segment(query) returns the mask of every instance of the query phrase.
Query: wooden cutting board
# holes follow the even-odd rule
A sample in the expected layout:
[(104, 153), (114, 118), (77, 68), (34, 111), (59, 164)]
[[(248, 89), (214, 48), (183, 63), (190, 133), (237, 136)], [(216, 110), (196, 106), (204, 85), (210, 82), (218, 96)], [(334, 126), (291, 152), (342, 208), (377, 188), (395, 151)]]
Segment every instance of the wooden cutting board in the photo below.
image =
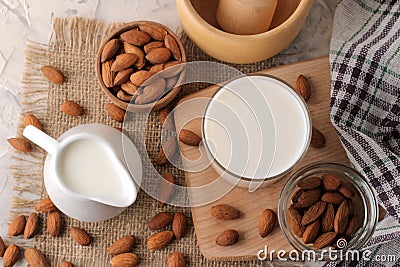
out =
[[(206, 205), (192, 208), (193, 221), (200, 250), (207, 259), (222, 260), (240, 260), (256, 258), (257, 252), (267, 245), (270, 251), (273, 249), (277, 251), (281, 249), (289, 251), (293, 248), (287, 241), (278, 225), (272, 234), (263, 239), (258, 236), (258, 218), (264, 209), (270, 208), (276, 211), (280, 192), (291, 172), (277, 182), (251, 193), (245, 188), (236, 187), (226, 195), (214, 202)], [(312, 88), (311, 98), (307, 103), (310, 110), (313, 125), (323, 133), (326, 138), (326, 145), (322, 148), (318, 149), (310, 147), (302, 161), (294, 167), (293, 172), (306, 165), (319, 161), (335, 162), (349, 164), (348, 159), (329, 118), (330, 86), (330, 77), (329, 62), (327, 57), (283, 66), (262, 71), (261, 72), (279, 77), (293, 86), (298, 75), (303, 74), (308, 78)], [(185, 101), (203, 97), (211, 97), (217, 90), (218, 86), (211, 86), (191, 94), (180, 100), (178, 104), (179, 108), (174, 112), (176, 126), (179, 130), (191, 116), (195, 117), (204, 112), (204, 105), (183, 105)], [(198, 172), (186, 172), (186, 179), (191, 203), (197, 202), (200, 196), (191, 193), (190, 187), (209, 183), (218, 178), (218, 174), (210, 166), (206, 169)], [(242, 215), (240, 219), (229, 221), (218, 221), (210, 216), (210, 207), (217, 204), (229, 204), (239, 209)], [(227, 229), (234, 229), (238, 231), (240, 236), (239, 242), (229, 247), (223, 247), (216, 245), (215, 240), (218, 234)], [(200, 155), (199, 148), (185, 145), (179, 142), (184, 167), (188, 166), (188, 160), (198, 159)], [(201, 119), (195, 119), (185, 124), (185, 128), (201, 134)]]

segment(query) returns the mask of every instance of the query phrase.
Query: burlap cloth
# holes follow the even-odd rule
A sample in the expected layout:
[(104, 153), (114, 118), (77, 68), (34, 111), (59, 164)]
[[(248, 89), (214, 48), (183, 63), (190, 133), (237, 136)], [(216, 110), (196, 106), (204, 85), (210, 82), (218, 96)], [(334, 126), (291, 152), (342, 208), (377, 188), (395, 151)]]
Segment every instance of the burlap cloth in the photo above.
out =
[[(110, 119), (104, 110), (104, 104), (110, 102), (102, 92), (95, 75), (95, 56), (104, 36), (116, 26), (89, 19), (75, 18), (70, 19), (58, 18), (53, 21), (53, 33), (48, 46), (31, 42), (28, 46), (26, 53), (25, 73), (23, 79), (24, 94), (23, 92), (22, 114), (33, 113), (40, 118), (47, 133), (56, 138), (72, 127), (85, 123), (101, 123), (121, 127), (121, 125)], [(52, 266), (58, 266), (62, 260), (69, 260), (77, 266), (109, 266), (110, 256), (106, 256), (106, 248), (114, 241), (125, 234), (134, 234), (138, 239), (133, 251), (140, 257), (141, 266), (161, 266), (166, 265), (168, 255), (174, 251), (184, 252), (187, 266), (264, 266), (268, 264), (256, 261), (236, 262), (226, 262), (208, 261), (201, 255), (197, 245), (190, 209), (167, 206), (160, 208), (157, 201), (141, 191), (137, 201), (122, 214), (110, 220), (96, 223), (85, 223), (63, 216), (63, 234), (57, 238), (51, 238), (46, 228), (46, 216), (41, 214), (42, 226), (36, 238), (27, 242), (14, 238), (7, 240), (25, 247), (34, 246), (44, 253)], [(45, 153), (36, 147), (31, 155), (15, 153), (13, 159), (13, 168), (15, 182), (14, 195), (10, 219), (20, 214), (29, 215), (38, 200), (46, 196), (42, 175)], [(182, 211), (188, 218), (188, 233), (184, 238), (174, 241), (165, 249), (158, 251), (149, 251), (145, 246), (146, 238), (153, 233), (147, 229), (147, 221), (159, 211)], [(152, 114), (147, 127), (146, 136), (147, 147), (150, 157), (157, 154), (160, 143), (160, 126), (156, 118), (156, 114)], [(66, 82), (61, 86), (56, 86), (47, 82), (39, 71), (41, 65), (52, 65), (62, 70), (66, 77)], [(85, 248), (76, 244), (69, 235), (69, 226), (77, 226), (86, 229), (93, 238), (93, 243)], [(74, 100), (85, 108), (86, 115), (78, 118), (65, 115), (60, 110), (61, 103), (66, 100)], [(182, 36), (187, 55), (189, 61), (201, 60), (217, 61), (201, 52), (187, 37)], [(243, 65), (231, 65), (245, 73), (259, 71), (275, 65), (274, 60), (271, 59), (260, 63)], [(184, 185), (184, 173), (170, 166), (158, 168), (159, 173), (173, 172), (179, 184)], [(199, 89), (199, 84), (185, 85), (180, 96)], [(22, 132), (23, 126), (21, 122), (18, 133)]]

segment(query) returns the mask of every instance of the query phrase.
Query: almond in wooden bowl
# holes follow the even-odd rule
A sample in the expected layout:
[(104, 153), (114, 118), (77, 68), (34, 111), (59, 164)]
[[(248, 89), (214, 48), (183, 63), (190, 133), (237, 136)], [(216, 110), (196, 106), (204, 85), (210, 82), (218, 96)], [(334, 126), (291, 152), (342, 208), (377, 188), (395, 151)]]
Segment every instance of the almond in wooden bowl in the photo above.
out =
[(124, 25), (118, 28), (107, 36), (99, 49), (96, 60), (97, 76), (100, 86), (111, 102), (124, 110), (135, 112), (142, 112), (150, 110), (155, 111), (165, 106), (173, 100), (179, 93), (184, 76), (184, 69), (177, 64), (186, 63), (186, 57), (183, 45), (175, 33), (163, 25), (155, 22), (147, 21), (136, 21)]
[(335, 248), (337, 253), (358, 250), (367, 243), (374, 232), (377, 224), (378, 212), (377, 201), (372, 189), (363, 176), (355, 170), (342, 164), (332, 163), (315, 163), (304, 167), (293, 174), (283, 188), (280, 196), (278, 210), (278, 220), (285, 237), (293, 247), (299, 251), (314, 250), (317, 257), (324, 256), (327, 261), (327, 255), (323, 255), (322, 249)]

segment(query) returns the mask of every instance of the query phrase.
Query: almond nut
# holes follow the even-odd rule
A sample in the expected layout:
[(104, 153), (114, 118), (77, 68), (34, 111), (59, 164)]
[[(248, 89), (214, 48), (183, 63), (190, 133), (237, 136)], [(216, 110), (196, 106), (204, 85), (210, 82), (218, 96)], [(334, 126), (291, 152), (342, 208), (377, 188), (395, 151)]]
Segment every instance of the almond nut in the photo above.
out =
[(134, 45), (141, 46), (145, 45), (146, 44), (151, 40), (150, 36), (146, 33), (142, 31), (138, 31), (137, 29), (134, 29), (130, 30), (121, 34), (120, 37), (124, 42), (127, 42)]
[(238, 242), (239, 238), (239, 233), (235, 230), (226, 230), (219, 234), (216, 239), (216, 244), (220, 246), (229, 246), (233, 245)]
[(260, 235), (262, 239), (272, 232), (275, 226), (277, 221), (277, 217), (274, 211), (270, 209), (265, 209), (259, 218), (258, 223), (258, 227), (259, 235)]
[(47, 228), (49, 233), (52, 237), (56, 237), (60, 236), (62, 228), (62, 221), (60, 212), (56, 211), (52, 212), (51, 211), (48, 215), (47, 224)]
[(173, 131), (175, 129), (174, 125), (172, 121), (172, 116), (169, 116), (170, 112), (168, 111), (170, 110), (164, 109), (160, 111), (158, 115), (158, 120), (162, 125), (164, 127), (169, 130)]
[(37, 213), (31, 213), (27, 220), (24, 231), (24, 237), (25, 239), (29, 239), (34, 236), (38, 229), (39, 221)]
[(295, 88), (297, 92), (305, 101), (309, 100), (309, 99), (311, 95), (311, 88), (308, 81), (305, 76), (301, 75), (299, 75), (296, 80), (296, 86)]
[(69, 100), (70, 101), (65, 101), (61, 106), (61, 110), (66, 114), (72, 116), (83, 116), (85, 112), (84, 111), (84, 110), (80, 105), (73, 101)]
[(12, 244), (8, 246), (3, 256), (3, 267), (12, 267), (19, 259), (20, 255), (20, 251), (19, 247), (13, 244)]
[(167, 266), (170, 267), (183, 267), (185, 266), (185, 262), (183, 253), (179, 252), (172, 252), (168, 257)]
[(155, 41), (151, 42), (147, 44), (142, 48), (144, 48), (144, 52), (147, 54), (153, 49), (163, 47), (164, 45), (164, 43), (159, 41)]
[(107, 252), (108, 255), (117, 255), (123, 253), (130, 252), (133, 248), (134, 245), (136, 241), (135, 237), (131, 235), (127, 235), (122, 237), (116, 241), (110, 246), (108, 247)]
[(180, 239), (181, 238), (186, 234), (187, 223), (186, 216), (183, 214), (178, 212), (174, 214), (174, 216), (172, 224), (172, 229), (176, 239)]
[(117, 98), (118, 98), (123, 101), (127, 102), (131, 102), (136, 96), (135, 96), (128, 94), (123, 90), (119, 90), (117, 94)]
[(303, 225), (301, 223), (302, 217), (298, 210), (294, 209), (293, 207), (289, 207), (287, 214), (288, 222), (290, 228), (296, 236), (301, 237), (302, 237), (305, 229)]
[(118, 122), (123, 122), (123, 121), (125, 117), (125, 112), (120, 108), (114, 104), (110, 103), (106, 103), (108, 104), (105, 104), (105, 108), (109, 116), (113, 119)]
[(120, 41), (117, 39), (112, 39), (106, 43), (103, 48), (101, 58), (101, 62), (103, 62), (109, 59), (115, 55), (119, 49), (120, 49), (121, 45)]
[(327, 203), (331, 203), (337, 205), (341, 204), (344, 199), (345, 199), (343, 195), (341, 193), (337, 192), (327, 192), (322, 195), (321, 200)]
[(137, 97), (135, 101), (135, 104), (141, 105), (151, 103), (155, 101), (160, 99), (160, 98), (164, 93), (166, 87), (166, 83), (164, 79), (157, 79), (151, 82), (145, 82), (149, 84), (145, 86), (143, 90)]
[(133, 253), (123, 253), (113, 257), (110, 262), (111, 265), (115, 267), (132, 267), (136, 266), (139, 262), (139, 259), (137, 255)]
[(181, 55), (180, 50), (175, 39), (170, 35), (167, 35), (164, 40), (165, 46), (166, 48), (170, 49), (171, 52), (173, 57), (177, 60), (180, 61), (181, 59)]
[(348, 185), (344, 185), (342, 184), (338, 190), (341, 194), (347, 198), (349, 198), (349, 199), (353, 197), (355, 193), (354, 192)]
[(51, 200), (50, 198), (44, 198), (35, 206), (35, 210), (38, 212), (43, 212), (43, 213), (51, 211), (56, 211), (57, 209), (57, 208)]
[(133, 84), (137, 86), (141, 86), (144, 82), (150, 78), (151, 76), (150, 72), (145, 70), (140, 70), (134, 73), (130, 76), (130, 80)]
[(150, 230), (158, 230), (163, 228), (170, 224), (172, 222), (173, 218), (172, 214), (169, 212), (163, 212), (159, 213), (149, 220), (148, 227)]
[(127, 53), (134, 54), (138, 57), (137, 60), (134, 65), (137, 69), (141, 69), (146, 65), (146, 61), (144, 52), (138, 47), (134, 45), (124, 42), (124, 51)]
[(114, 83), (115, 76), (115, 72), (111, 70), (111, 67), (114, 61), (115, 60), (109, 60), (102, 63), (102, 79), (104, 83), (107, 88), (113, 87)]
[(336, 232), (327, 232), (318, 237), (313, 244), (313, 247), (318, 250), (319, 249), (326, 247), (332, 244), (336, 238), (337, 234)]
[(180, 141), (185, 144), (191, 146), (198, 146), (202, 140), (200, 136), (189, 130), (183, 129), (182, 129), (179, 134), (179, 141)]
[(152, 49), (146, 56), (146, 58), (150, 63), (154, 64), (158, 64), (167, 62), (170, 59), (171, 55), (171, 51), (167, 48), (154, 48), (156, 49)]
[(74, 267), (74, 266), (71, 262), (67, 261), (63, 261), (62, 263), (61, 261), (60, 267)]
[(312, 243), (317, 237), (319, 232), (320, 226), (320, 222), (321, 221), (317, 220), (307, 226), (303, 234), (303, 242), (306, 244)]
[(211, 207), (210, 212), (211, 216), (219, 220), (232, 220), (236, 219), (240, 217), (240, 211), (237, 209), (229, 205), (225, 204), (218, 204), (220, 205), (213, 206)]
[(115, 72), (121, 71), (130, 67), (136, 63), (138, 57), (136, 56), (138, 55), (127, 53), (123, 53), (125, 54), (118, 55), (113, 63), (111, 67), (111, 70)]
[(167, 31), (162, 27), (154, 24), (144, 24), (139, 26), (139, 29), (144, 32), (148, 34), (151, 38), (155, 40), (160, 41), (164, 40), (164, 37), (165, 39), (167, 35)]
[(322, 216), (321, 225), (322, 223), (322, 232), (324, 233), (332, 231), (334, 227), (334, 219), (335, 215), (334, 212), (334, 208), (332, 204), (328, 204), (324, 213)]
[(19, 215), (21, 216), (17, 216), (9, 225), (8, 230), (8, 235), (13, 236), (17, 236), (24, 232), (26, 221), (26, 219), (24, 215)]
[(116, 76), (115, 75), (114, 84), (112, 85), (116, 86), (126, 82), (127, 81), (128, 81), (131, 75), (134, 71), (133, 68), (129, 68), (118, 72)]
[(54, 67), (50, 66), (43, 66), (42, 65), (41, 70), (43, 74), (50, 82), (60, 85), (64, 83), (64, 76), (61, 71)]
[(163, 231), (158, 233), (157, 233), (150, 236), (147, 240), (147, 248), (150, 250), (158, 250), (163, 248), (170, 244), (174, 235), (172, 231)]
[(32, 146), (30, 142), (26, 139), (22, 138), (9, 138), (8, 140), (7, 138), (8, 143), (17, 150), (23, 152), (31, 152), (32, 150)]
[(175, 180), (172, 174), (170, 173), (168, 173), (164, 175), (162, 181), (161, 179), (158, 197), (159, 201), (161, 207), (163, 207), (166, 202), (170, 201), (172, 196), (174, 195), (175, 189)]
[(306, 190), (314, 189), (319, 187), (321, 185), (322, 181), (319, 177), (308, 177), (304, 179), (297, 185), (301, 188), (301, 189)]
[(149, 71), (152, 75), (153, 75), (163, 70), (164, 69), (164, 65), (166, 64), (163, 63), (159, 63), (161, 64), (156, 64), (152, 66), (151, 67)]
[(90, 244), (91, 242), (91, 238), (89, 234), (84, 230), (76, 227), (71, 227), (70, 229), (70, 233), (73, 240), (77, 243), (83, 246), (86, 246)]
[(334, 175), (330, 174), (324, 174), (322, 177), (323, 184), (325, 189), (328, 191), (334, 191), (338, 189), (341, 184), (341, 182), (339, 178)]
[(303, 192), (303, 190), (299, 189), (292, 195), (291, 199), (293, 203), (297, 203), (300, 196)]
[(177, 142), (176, 140), (173, 136), (169, 138), (165, 144), (161, 147), (156, 159), (156, 163), (159, 165), (163, 165), (167, 163), (169, 159), (173, 159), (172, 158), (176, 152), (177, 148)]
[(310, 143), (311, 146), (315, 148), (322, 148), (325, 144), (325, 138), (323, 134), (318, 130), (316, 128), (312, 127), (312, 135)]
[(121, 85), (121, 89), (126, 92), (126, 93), (131, 95), (135, 95), (138, 89), (139, 88), (130, 81), (127, 82), (122, 84)]
[(47, 261), (45, 257), (42, 252), (34, 248), (27, 248), (24, 253), (25, 258), (29, 265), (29, 266), (34, 267), (44, 267), (49, 266)]
[(322, 191), (319, 189), (311, 189), (313, 190), (308, 190), (303, 192), (299, 197), (297, 202), (301, 208), (306, 208), (314, 204), (320, 200)]
[(24, 122), (24, 127), (27, 127), (28, 125), (32, 125), (40, 130), (44, 131), (40, 121), (39, 120), (35, 115), (31, 114), (26, 114), (28, 115), (25, 115), (23, 120)]
[(310, 207), (304, 214), (301, 222), (303, 225), (307, 225), (313, 222), (319, 218), (324, 212), (326, 207), (326, 203), (321, 201), (319, 201)]
[(345, 232), (347, 226), (349, 215), (349, 205), (347, 200), (344, 200), (340, 205), (336, 213), (334, 220), (334, 229), (336, 233), (341, 234)]

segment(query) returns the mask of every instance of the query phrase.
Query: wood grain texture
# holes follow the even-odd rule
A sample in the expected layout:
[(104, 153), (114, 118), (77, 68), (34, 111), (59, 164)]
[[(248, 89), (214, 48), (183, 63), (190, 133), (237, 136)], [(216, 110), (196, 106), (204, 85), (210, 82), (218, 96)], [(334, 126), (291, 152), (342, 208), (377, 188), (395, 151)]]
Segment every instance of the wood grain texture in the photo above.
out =
[[(279, 226), (275, 227), (274, 231), (264, 239), (259, 237), (257, 228), (258, 218), (264, 209), (268, 208), (277, 211), (278, 200), (281, 189), (292, 173), (289, 173), (273, 184), (259, 189), (255, 192), (249, 194), (248, 189), (236, 187), (220, 199), (212, 203), (202, 206), (192, 208), (192, 213), (198, 244), (203, 255), (208, 259), (229, 260), (239, 260), (255, 258), (258, 251), (268, 245), (269, 251), (273, 249), (277, 251), (281, 249), (288, 251), (292, 249), (291, 245), (286, 241)], [(303, 73), (308, 79), (312, 88), (311, 98), (307, 103), (310, 110), (313, 125), (325, 135), (326, 139), (325, 147), (318, 149), (310, 147), (301, 162), (295, 166), (293, 172), (306, 165), (319, 161), (336, 162), (348, 165), (348, 159), (329, 118), (330, 84), (329, 58), (325, 57), (270, 69), (260, 72), (275, 76), (294, 86), (297, 76)], [(229, 204), (239, 209), (242, 213), (240, 219), (228, 221), (218, 221), (210, 216), (210, 207), (219, 204)], [(210, 167), (200, 172), (186, 172), (186, 182), (188, 187), (209, 183), (218, 178), (218, 174)], [(187, 105), (186, 107), (177, 109), (174, 115), (177, 130), (182, 128), (184, 121), (191, 117), (203, 113), (205, 105)], [(228, 229), (234, 229), (238, 231), (240, 236), (239, 242), (229, 247), (221, 247), (216, 245), (215, 240), (219, 233)], [(200, 156), (199, 148), (185, 145), (179, 141), (184, 167), (189, 163), (185, 159), (196, 159)], [(196, 92), (180, 100), (179, 105), (189, 100), (201, 97), (210, 97), (218, 90), (216, 85)], [(185, 125), (185, 129), (189, 129), (201, 135), (201, 119), (195, 119)], [(189, 194), (191, 202), (197, 202), (200, 195), (192, 195), (189, 187)]]

